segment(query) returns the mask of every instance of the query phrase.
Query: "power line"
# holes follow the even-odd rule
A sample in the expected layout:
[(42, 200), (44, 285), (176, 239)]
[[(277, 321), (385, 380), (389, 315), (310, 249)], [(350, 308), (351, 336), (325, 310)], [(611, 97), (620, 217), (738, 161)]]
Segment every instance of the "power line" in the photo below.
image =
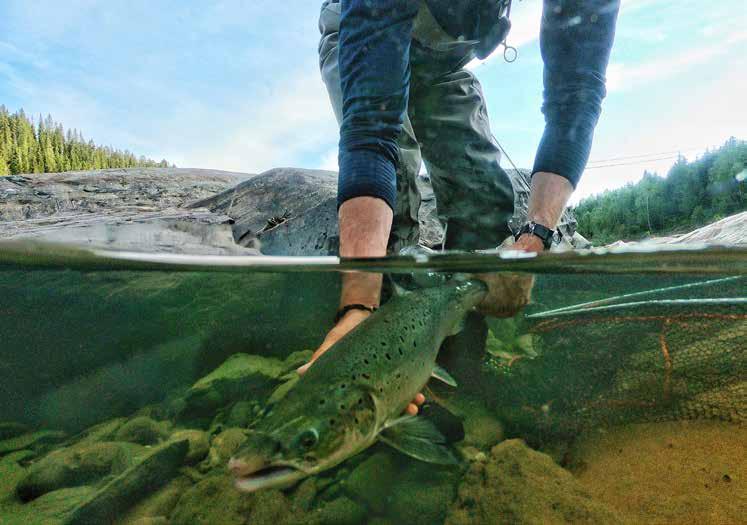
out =
[(621, 166), (637, 165), (666, 160), (671, 160), (679, 158), (679, 155), (671, 155), (668, 156), (650, 159), (645, 159), (636, 161), (599, 165), (591, 166), (587, 166), (586, 170), (614, 167)]
[(702, 150), (704, 148), (696, 148), (680, 149), (660, 152), (652, 153), (640, 154), (615, 157), (608, 158), (606, 159), (590, 160), (588, 164), (598, 164), (616, 161), (634, 159), (646, 157), (666, 155), (674, 155), (683, 152)]

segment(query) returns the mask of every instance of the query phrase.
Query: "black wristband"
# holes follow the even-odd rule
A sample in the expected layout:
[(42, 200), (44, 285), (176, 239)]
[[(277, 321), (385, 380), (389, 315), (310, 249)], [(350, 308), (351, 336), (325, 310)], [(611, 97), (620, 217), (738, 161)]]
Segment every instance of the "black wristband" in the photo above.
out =
[(558, 232), (538, 223), (531, 221), (526, 223), (515, 236), (515, 240), (518, 240), (520, 236), (527, 233), (538, 237), (543, 243), (545, 249), (550, 249), (553, 242), (554, 237)]
[(360, 310), (367, 311), (371, 313), (375, 312), (378, 308), (374, 306), (368, 306), (361, 304), (349, 304), (339, 309), (336, 314), (334, 319), (334, 323), (337, 324), (349, 311), (354, 310)]

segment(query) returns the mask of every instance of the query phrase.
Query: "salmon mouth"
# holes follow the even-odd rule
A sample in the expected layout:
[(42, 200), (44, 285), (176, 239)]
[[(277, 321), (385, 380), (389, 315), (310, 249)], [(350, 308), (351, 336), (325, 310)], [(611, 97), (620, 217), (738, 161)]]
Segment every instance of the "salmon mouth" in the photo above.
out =
[(234, 485), (239, 491), (248, 493), (256, 491), (260, 489), (271, 488), (292, 484), (305, 476), (302, 472), (295, 468), (285, 465), (269, 465), (254, 471), (250, 472), (241, 461), (232, 458), (229, 464), (229, 469), (233, 471), (235, 478)]

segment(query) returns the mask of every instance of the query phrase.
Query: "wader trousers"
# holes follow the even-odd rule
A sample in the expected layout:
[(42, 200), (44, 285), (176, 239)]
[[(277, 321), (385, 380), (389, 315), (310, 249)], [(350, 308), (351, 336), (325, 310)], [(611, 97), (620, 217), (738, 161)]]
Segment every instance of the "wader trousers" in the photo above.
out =
[[(472, 250), (495, 248), (511, 233), (507, 225), (514, 212), (514, 195), (510, 178), (500, 166), (500, 150), (490, 130), (485, 101), (480, 84), (473, 74), (463, 67), (472, 59), (471, 43), (448, 41), (448, 37), (439, 34), (424, 5), (415, 22), (410, 52), (410, 88), (407, 111), (402, 132), (398, 138), (399, 158), (397, 173), (397, 199), (389, 248), (395, 251), (419, 243), (419, 213), (421, 197), (416, 183), (423, 161), (432, 184), (439, 218), (446, 229), (445, 246), (450, 249)], [(338, 123), (342, 121), (342, 95), (338, 56), (338, 39), (341, 7), (338, 0), (328, 0), (323, 3), (319, 23), (321, 38), (319, 46), (320, 68)], [(417, 35), (433, 35), (437, 38), (419, 40)]]

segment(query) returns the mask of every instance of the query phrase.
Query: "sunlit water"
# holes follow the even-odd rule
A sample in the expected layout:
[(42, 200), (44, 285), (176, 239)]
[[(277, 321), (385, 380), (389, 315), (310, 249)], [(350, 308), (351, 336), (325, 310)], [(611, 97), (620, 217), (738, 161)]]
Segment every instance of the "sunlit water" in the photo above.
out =
[[(0, 249), (0, 523), (505, 523), (650, 521), (666, 523), (689, 521), (736, 523), (743, 519), (747, 495), (747, 252), (739, 250), (569, 254), (526, 259), (488, 255), (449, 255), (362, 262), (319, 259), (165, 259), (14, 244)], [(426, 272), (458, 273), (523, 270), (537, 275), (530, 305), (513, 319), (493, 319), (470, 313), (461, 332), (445, 342), (438, 361), (456, 378), (456, 389), (431, 380), (424, 391), (429, 401), (463, 419), (464, 438), (452, 444), (464, 460), (461, 466), (441, 467), (420, 462), (379, 444), (322, 474), (285, 489), (243, 494), (235, 491), (225, 465), (270, 396), (290, 379), (331, 327), (339, 292), (340, 269), (389, 271), (400, 282), (438, 283)]]

